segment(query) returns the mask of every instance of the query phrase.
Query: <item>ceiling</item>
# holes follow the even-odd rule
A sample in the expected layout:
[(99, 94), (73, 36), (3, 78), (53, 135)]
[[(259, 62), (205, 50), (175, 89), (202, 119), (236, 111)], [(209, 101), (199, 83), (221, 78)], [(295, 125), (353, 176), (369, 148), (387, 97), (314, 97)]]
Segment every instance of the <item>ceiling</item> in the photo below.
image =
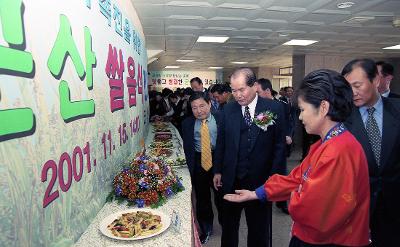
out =
[[(256, 67), (262, 66), (273, 67), (282, 67), (291, 66), (293, 54), (343, 55), (358, 57), (400, 57), (400, 50), (383, 50), (384, 47), (400, 44), (400, 27), (394, 27), (393, 20), (400, 17), (400, 0), (345, 0), (341, 1), (315, 0), (211, 0), (204, 1), (196, 0), (175, 1), (160, 0), (131, 0), (141, 21), (144, 31), (149, 58), (158, 57), (156, 61), (149, 64), (149, 70), (160, 70), (169, 65), (177, 65), (186, 70), (208, 70), (208, 66), (221, 66), (225, 68), (237, 67), (231, 61), (245, 61), (249, 63), (245, 66)], [(225, 43), (195, 43), (199, 35), (229, 36)], [(292, 39), (312, 39), (320, 41), (309, 46), (283, 46), (282, 44)], [(360, 23), (350, 23), (344, 22), (354, 17), (367, 17), (367, 21)], [(336, 4), (348, 1), (355, 3), (351, 8), (339, 9)], [(176, 59), (194, 59), (192, 63), (177, 62)]]

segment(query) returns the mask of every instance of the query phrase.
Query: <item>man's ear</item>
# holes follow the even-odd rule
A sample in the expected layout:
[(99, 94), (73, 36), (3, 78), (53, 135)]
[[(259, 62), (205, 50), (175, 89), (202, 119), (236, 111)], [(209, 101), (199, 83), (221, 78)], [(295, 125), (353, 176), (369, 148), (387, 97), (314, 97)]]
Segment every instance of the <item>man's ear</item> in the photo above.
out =
[(375, 88), (378, 88), (380, 83), (380, 77), (378, 76), (376, 76), (373, 80), (372, 82)]

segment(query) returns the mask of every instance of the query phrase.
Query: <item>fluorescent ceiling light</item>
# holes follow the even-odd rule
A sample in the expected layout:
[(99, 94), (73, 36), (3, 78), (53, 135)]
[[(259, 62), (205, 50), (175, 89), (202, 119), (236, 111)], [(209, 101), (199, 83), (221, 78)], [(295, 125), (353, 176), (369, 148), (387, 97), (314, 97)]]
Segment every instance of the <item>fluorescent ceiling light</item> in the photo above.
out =
[(169, 69), (176, 69), (181, 67), (179, 66), (167, 66), (164, 68)]
[(222, 43), (226, 42), (229, 38), (230, 37), (218, 36), (199, 36), (198, 40), (196, 41), (199, 42), (203, 42), (218, 43)]
[(291, 40), (283, 44), (283, 45), (300, 46), (305, 46), (313, 44), (319, 41), (313, 40), (300, 40), (294, 39), (292, 40)]
[(239, 61), (235, 61), (230, 63), (237, 64), (246, 64), (249, 62)]
[(338, 3), (337, 6), (337, 8), (342, 9), (353, 7), (352, 6), (356, 3), (352, 2), (341, 2), (343, 3)]
[(223, 69), (223, 67), (212, 66), (210, 67), (208, 68), (210, 69)]
[(183, 59), (179, 59), (175, 61), (180, 62), (193, 62), (196, 60), (189, 60)]
[(376, 18), (373, 16), (356, 16), (354, 17), (353, 17), (344, 21), (343, 22), (343, 23), (350, 24), (361, 24), (371, 20), (373, 20)]
[(396, 45), (388, 47), (384, 47), (383, 49), (400, 49), (400, 44), (398, 45)]

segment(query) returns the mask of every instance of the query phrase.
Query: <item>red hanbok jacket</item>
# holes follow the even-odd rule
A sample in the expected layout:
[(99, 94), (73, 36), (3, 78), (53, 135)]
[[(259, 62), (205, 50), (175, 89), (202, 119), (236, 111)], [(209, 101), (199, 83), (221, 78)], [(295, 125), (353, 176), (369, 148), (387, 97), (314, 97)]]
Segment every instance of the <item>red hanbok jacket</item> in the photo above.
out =
[(360, 143), (346, 130), (345, 132), (324, 142), (319, 141), (311, 146), (309, 154), (288, 176), (274, 175), (263, 185), (268, 201), (281, 201), (291, 199), (288, 208), (293, 221), (292, 234), (305, 242), (313, 244), (334, 244), (348, 246), (365, 246), (369, 244), (369, 214), (370, 194), (368, 168), (366, 157)]

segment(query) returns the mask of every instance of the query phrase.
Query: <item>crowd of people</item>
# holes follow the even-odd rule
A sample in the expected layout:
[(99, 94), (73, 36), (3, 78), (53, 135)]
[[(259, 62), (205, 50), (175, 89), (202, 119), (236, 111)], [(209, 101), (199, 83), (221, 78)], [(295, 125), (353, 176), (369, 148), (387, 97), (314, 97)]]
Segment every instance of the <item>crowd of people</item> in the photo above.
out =
[[(165, 89), (161, 92), (150, 91), (151, 120), (169, 120), (177, 127), (182, 136), (186, 161), (190, 172), (195, 198), (196, 220), (199, 226), (201, 243), (206, 243), (212, 234), (214, 214), (212, 204), (213, 200), (217, 209), (218, 221), (222, 229), (221, 246), (236, 247), (239, 241), (239, 225), (242, 211), (244, 210), (248, 229), (247, 247), (270, 246), (271, 232), (271, 202), (276, 202), (279, 208), (290, 215), (293, 221), (292, 236), (289, 246), (363, 246), (386, 247), (398, 246), (396, 234), (400, 228), (400, 153), (400, 96), (390, 91), (390, 84), (393, 79), (394, 67), (385, 62), (375, 62), (369, 59), (355, 59), (346, 64), (340, 73), (326, 69), (316, 70), (307, 75), (295, 90), (291, 87), (280, 88), (279, 95), (272, 87), (270, 80), (263, 78), (257, 79), (251, 68), (238, 68), (231, 74), (229, 83), (212, 85), (206, 90), (200, 78), (192, 78), (190, 88), (173, 90)], [(288, 173), (285, 159), (290, 156), (297, 118), (301, 122), (304, 130), (303, 155), (302, 162)]]

